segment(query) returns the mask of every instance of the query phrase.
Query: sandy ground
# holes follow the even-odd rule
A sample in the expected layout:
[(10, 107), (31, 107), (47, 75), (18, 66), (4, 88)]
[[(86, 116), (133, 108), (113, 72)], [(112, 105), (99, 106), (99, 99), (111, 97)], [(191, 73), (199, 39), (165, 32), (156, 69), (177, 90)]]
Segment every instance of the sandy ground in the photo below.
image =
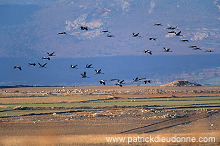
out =
[[(177, 142), (167, 143), (163, 143), (152, 142), (150, 143), (133, 141), (135, 142), (129, 142), (129, 145), (146, 145), (144, 144), (153, 145), (220, 145), (220, 128), (219, 130), (220, 114), (218, 113), (209, 117), (201, 119), (188, 123), (178, 125), (170, 128), (166, 128), (155, 132), (143, 133), (148, 129), (143, 129), (137, 133), (135, 131), (130, 133), (124, 134), (115, 134), (130, 129), (139, 128), (144, 126), (158, 122), (158, 120), (153, 120), (149, 121), (137, 119), (131, 120), (98, 120), (98, 119), (86, 121), (76, 120), (71, 121), (49, 122), (40, 122), (30, 123), (32, 122), (22, 123), (15, 122), (13, 123), (1, 123), (1, 131), (0, 144), (3, 145), (128, 145), (128, 138), (133, 138), (135, 141), (135, 138), (140, 137), (194, 137), (197, 139), (201, 137), (214, 137), (216, 141), (208, 142), (199, 142), (193, 143), (185, 142), (181, 143)], [(125, 142), (107, 142), (107, 138), (115, 138), (113, 137), (125, 138)]]
[[(67, 113), (52, 115), (39, 115), (20, 117), (11, 117), (7, 119), (1, 119), (0, 130), (0, 145), (129, 145), (198, 145), (220, 145), (220, 109), (183, 110), (171, 111), (167, 110), (163, 112), (152, 111), (148, 111), (140, 107), (133, 107), (131, 108), (122, 108), (102, 109), (98, 111), (95, 111), (95, 113), (102, 113), (102, 114), (111, 112), (113, 116), (94, 116), (86, 118), (82, 115), (94, 113), (94, 112), (94, 111), (90, 110), (73, 113)], [(200, 142), (171, 142), (167, 143), (149, 142), (144, 142), (136, 138), (146, 138), (151, 136), (154, 137), (194, 137), (198, 140), (200, 138), (214, 137), (216, 141)], [(122, 97), (145, 96), (156, 96), (160, 97), (165, 95), (163, 94), (118, 94), (118, 92), (125, 91), (129, 91), (136, 92), (137, 88), (145, 90), (147, 87), (128, 87), (124, 88), (114, 87), (110, 88), (104, 87), (65, 87), (66, 89), (71, 90), (76, 88), (90, 90), (114, 90), (118, 91), (116, 95)], [(12, 92), (17, 90), (21, 93), (26, 91), (41, 92), (47, 92), (54, 91), (57, 87), (50, 88), (44, 87), (36, 88), (2, 89), (2, 92), (6, 90)], [(124, 142), (108, 142), (107, 138), (121, 137), (126, 139)], [(207, 87), (198, 87), (198, 90), (219, 90), (219, 86), (209, 86)], [(181, 88), (176, 87), (174, 88), (166, 88), (166, 90), (194, 90), (196, 89), (187, 87)], [(175, 93), (175, 96), (191, 96), (196, 94)], [(219, 95), (216, 93), (199, 93), (199, 95), (207, 96), (208, 95)], [(148, 89), (155, 89), (160, 87), (148, 87)], [(173, 96), (174, 92), (170, 94), (166, 94), (166, 96)], [(163, 115), (171, 115), (171, 117), (167, 117)], [(61, 91), (64, 88), (59, 87)], [(127, 114), (123, 114), (120, 115), (122, 112)]]

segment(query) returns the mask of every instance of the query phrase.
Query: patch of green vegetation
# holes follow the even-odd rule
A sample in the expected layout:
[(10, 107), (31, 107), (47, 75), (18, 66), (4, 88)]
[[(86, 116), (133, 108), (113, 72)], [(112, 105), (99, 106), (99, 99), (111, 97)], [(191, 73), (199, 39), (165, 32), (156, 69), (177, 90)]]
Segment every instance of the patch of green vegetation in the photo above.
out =
[(200, 99), (194, 100), (179, 100), (181, 99), (175, 100), (153, 100), (145, 99), (147, 100), (141, 99), (127, 99), (119, 100), (121, 99), (118, 99), (114, 100), (93, 100), (89, 102), (81, 102), (63, 103), (47, 103), (27, 104), (8, 104), (3, 106), (5, 106), (9, 109), (12, 109), (17, 106), (30, 107), (76, 107), (87, 106), (91, 107), (96, 106), (111, 106), (116, 105), (120, 106), (129, 105), (135, 106), (142, 105), (146, 105), (153, 106), (151, 105), (164, 106), (178, 106), (195, 105), (195, 104), (197, 105), (202, 104), (200, 105), (209, 104), (220, 104), (220, 100), (219, 99), (207, 100), (198, 100)]
[(211, 97), (205, 96), (207, 97), (162, 97), (146, 98), (130, 98), (128, 99), (120, 98), (114, 101), (126, 102), (130, 102), (129, 101), (133, 102), (136, 101), (134, 102), (143, 101), (207, 101), (205, 100), (209, 101), (218, 100), (220, 101), (220, 97), (218, 96)]
[[(0, 116), (11, 116), (27, 114), (34, 113), (44, 113), (60, 111), (67, 111), (69, 107), (70, 108), (81, 107), (95, 107), (112, 106), (116, 105), (117, 106), (136, 106), (147, 105), (153, 107), (157, 107), (164, 108), (173, 107), (173, 108), (177, 107), (181, 108), (181, 107), (185, 108), (186, 107), (192, 107), (198, 108), (205, 107), (209, 108), (213, 107), (215, 109), (219, 109), (220, 103), (220, 97), (188, 97), (171, 97), (163, 98), (165, 97), (145, 98), (131, 98), (127, 99), (123, 98), (114, 98), (110, 99), (106, 97), (90, 97), (84, 96), (86, 97), (76, 97), (77, 101), (71, 102), (47, 103), (37, 103), (33, 104), (27, 103), (22, 103), (4, 104), (0, 105)], [(20, 107), (18, 106), (27, 107), (32, 107), (35, 109), (31, 110), (12, 110), (16, 107)], [(57, 109), (51, 110), (52, 107), (63, 107), (67, 109)], [(33, 107), (46, 107), (41, 109), (37, 110)], [(58, 98), (62, 98), (64, 97), (60, 97)]]
[(0, 103), (3, 104), (21, 104), (26, 103), (24, 104), (44, 103), (52, 103), (69, 102), (73, 102), (88, 101), (95, 100), (106, 99), (109, 97), (97, 96), (48, 96), (44, 97), (16, 97), (4, 98), (0, 98)]
[(23, 115), (32, 114), (36, 114), (49, 113), (54, 114), (52, 113), (60, 112), (64, 112), (69, 110), (8, 110), (10, 111), (0, 112), (0, 117), (15, 116)]

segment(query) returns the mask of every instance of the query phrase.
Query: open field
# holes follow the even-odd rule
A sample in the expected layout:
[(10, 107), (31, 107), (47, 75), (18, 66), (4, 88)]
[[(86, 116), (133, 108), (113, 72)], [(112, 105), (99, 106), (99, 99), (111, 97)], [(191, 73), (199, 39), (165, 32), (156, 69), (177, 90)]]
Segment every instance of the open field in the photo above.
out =
[[(90, 145), (127, 145), (129, 142), (107, 142), (105, 137), (126, 137), (128, 141), (128, 137), (147, 136), (156, 136), (160, 135), (173, 136), (191, 136), (198, 137), (203, 136), (216, 137), (215, 142), (191, 143), (192, 145), (202, 144), (207, 145), (216, 145), (220, 144), (220, 130), (219, 126), (220, 120), (220, 86), (181, 87), (138, 86), (127, 86), (121, 87), (101, 86), (99, 87), (38, 87), (16, 88), (7, 88), (1, 89), (0, 96), (0, 145), (13, 145), (18, 144), (27, 145), (30, 143), (33, 145), (45, 144), (56, 145), (83, 145), (81, 144)], [(166, 145), (175, 145), (179, 142), (174, 143), (161, 143)], [(148, 145), (162, 145), (158, 143), (148, 143)], [(145, 144), (143, 143), (134, 141), (132, 144)], [(189, 143), (180, 143), (180, 145), (188, 145)]]

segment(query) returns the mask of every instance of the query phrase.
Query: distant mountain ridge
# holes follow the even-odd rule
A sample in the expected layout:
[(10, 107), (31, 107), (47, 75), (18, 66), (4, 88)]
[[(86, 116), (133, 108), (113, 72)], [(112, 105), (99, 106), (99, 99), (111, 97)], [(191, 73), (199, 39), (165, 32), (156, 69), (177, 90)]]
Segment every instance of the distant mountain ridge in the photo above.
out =
[[(108, 80), (113, 78), (124, 80), (125, 85), (146, 85), (164, 84), (176, 80), (187, 80), (201, 84), (220, 84), (219, 58), (220, 52), (220, 31), (219, 24), (220, 0), (152, 0), (148, 1), (144, 0), (43, 0), (11, 0), (9, 1), (0, 1), (0, 62), (1, 72), (0, 85), (24, 85), (51, 86), (55, 85), (68, 86), (100, 86), (99, 80), (106, 80), (106, 85), (115, 85), (115, 83)], [(150, 84), (144, 84), (141, 82), (131, 82), (136, 77), (148, 79), (152, 81)], [(55, 56), (51, 57), (51, 60), (41, 59), (48, 56), (47, 52), (55, 52)], [(101, 69), (104, 74), (95, 75), (94, 69)], [(93, 64), (93, 69), (86, 69), (85, 64)], [(81, 78), (81, 74), (85, 72), (89, 78)], [(16, 65), (21, 66), (22, 70), (12, 68)], [(45, 67), (39, 68), (38, 64), (44, 64), (47, 63)], [(36, 63), (36, 66), (29, 66), (29, 62)], [(76, 69), (71, 68), (70, 65), (78, 65)], [(163, 48), (170, 48), (169, 52)], [(134, 37), (133, 33), (139, 35)], [(82, 26), (88, 29), (82, 29)]]
[[(220, 53), (219, 46), (220, 32), (219, 25), (219, 11), (220, 5), (218, 0), (210, 0), (206, 1), (194, 0), (176, 0), (172, 1), (166, 0), (153, 0), (149, 1), (141, 0), (114, 0), (110, 1), (90, 0), (83, 1), (81, 0), (65, 0), (61, 1), (57, 0), (53, 1), (51, 0), (39, 1), (27, 0), (17, 1), (14, 0), (6, 2), (0, 2), (2, 9), (10, 5), (12, 11), (2, 12), (2, 14), (10, 14), (11, 17), (18, 18), (13, 20), (14, 24), (8, 25), (0, 25), (1, 51), (0, 57), (9, 56), (17, 57), (22, 56), (41, 56), (46, 52), (56, 51), (60, 57), (64, 58), (110, 56), (137, 55), (147, 55), (142, 52), (145, 48), (153, 51), (153, 55), (204, 55), (207, 48), (215, 51), (212, 53)], [(181, 31), (181, 36), (177, 37), (167, 34), (169, 30), (165, 29), (170, 26), (177, 27), (177, 31)], [(188, 47), (191, 45), (196, 45), (202, 49), (195, 51)], [(163, 47), (171, 48), (173, 52), (167, 53), (163, 53)], [(7, 21), (7, 17), (0, 15), (1, 21)], [(88, 30), (81, 30), (79, 26), (88, 26)], [(139, 37), (132, 37), (132, 33), (140, 33)], [(149, 37), (156, 37), (157, 41), (150, 41)], [(60, 32), (66, 32), (68, 35), (56, 35)], [(163, 26), (154, 26), (155, 23), (161, 23)], [(190, 42), (180, 42), (181, 39), (186, 39)], [(111, 38), (107, 37), (107, 34), (115, 35)], [(103, 30), (108, 30), (108, 33), (102, 33)], [(17, 3), (21, 7), (14, 7)], [(24, 11), (24, 13), (14, 13)], [(20, 20), (25, 20), (22, 24)]]

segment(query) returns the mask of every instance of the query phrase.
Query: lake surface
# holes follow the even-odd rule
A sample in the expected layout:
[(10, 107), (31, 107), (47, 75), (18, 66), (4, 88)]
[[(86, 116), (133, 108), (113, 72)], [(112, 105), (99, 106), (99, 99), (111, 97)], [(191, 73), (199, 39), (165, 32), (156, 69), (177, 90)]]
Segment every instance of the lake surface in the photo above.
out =
[[(205, 71), (204, 69), (214, 69), (219, 67), (219, 54), (214, 54), (212, 55), (191, 55), (169, 56), (147, 56), (124, 56), (104, 57), (82, 58), (58, 58), (57, 59), (55, 55), (50, 61), (44, 60), (40, 58), (0, 58), (0, 66), (2, 69), (0, 72), (0, 85), (13, 85), (17, 84), (34, 85), (68, 85), (87, 86), (92, 85), (99, 86), (99, 80), (106, 80), (106, 85), (114, 85), (115, 82), (111, 82), (110, 79), (115, 79), (125, 80), (126, 85), (137, 85), (142, 82), (136, 83), (132, 83), (133, 79), (137, 77), (151, 79), (153, 83), (147, 85), (150, 85), (158, 81), (166, 83), (179, 79), (186, 79), (180, 74), (187, 73), (190, 75), (195, 74), (189, 81), (194, 82), (193, 79), (198, 77), (196, 76)], [(21, 65), (23, 70), (13, 69), (14, 65)], [(81, 74), (86, 71), (89, 78), (81, 78)], [(42, 64), (47, 63), (46, 68), (39, 68), (38, 62)], [(103, 74), (95, 74), (95, 69), (101, 69)], [(215, 84), (219, 84), (217, 78), (209, 78), (217, 81), (211, 81)], [(85, 68), (85, 64), (92, 64), (92, 68)], [(37, 64), (36, 66), (29, 66), (28, 63), (33, 62)], [(202, 84), (204, 80), (202, 77), (201, 79), (195, 82)], [(70, 65), (77, 65), (78, 69), (70, 68)], [(210, 72), (207, 70), (207, 73), (212, 73)], [(205, 83), (210, 84), (209, 81)]]

